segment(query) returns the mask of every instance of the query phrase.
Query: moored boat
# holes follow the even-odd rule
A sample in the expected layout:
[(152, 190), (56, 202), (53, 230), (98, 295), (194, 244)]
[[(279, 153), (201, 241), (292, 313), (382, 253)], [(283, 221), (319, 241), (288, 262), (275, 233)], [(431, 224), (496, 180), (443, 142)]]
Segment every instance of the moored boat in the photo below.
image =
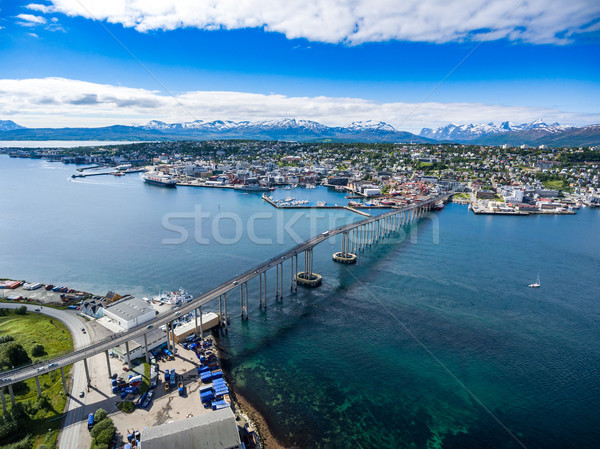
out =
[(144, 181), (150, 184), (166, 187), (176, 187), (176, 180), (169, 175), (161, 172), (147, 172), (142, 175)]

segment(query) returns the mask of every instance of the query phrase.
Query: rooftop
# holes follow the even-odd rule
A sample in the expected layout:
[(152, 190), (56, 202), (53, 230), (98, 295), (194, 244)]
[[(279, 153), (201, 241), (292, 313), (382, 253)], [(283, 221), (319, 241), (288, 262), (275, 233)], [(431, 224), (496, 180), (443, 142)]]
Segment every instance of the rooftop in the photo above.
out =
[(142, 316), (150, 312), (155, 312), (154, 308), (141, 299), (134, 297), (130, 297), (125, 299), (124, 299), (105, 307), (105, 312), (108, 311), (118, 317), (126, 321), (130, 321), (134, 319)]
[(163, 449), (167, 447), (171, 449), (227, 449), (240, 447), (241, 443), (235, 417), (231, 408), (225, 408), (213, 412), (144, 429), (141, 434), (141, 446), (145, 449)]

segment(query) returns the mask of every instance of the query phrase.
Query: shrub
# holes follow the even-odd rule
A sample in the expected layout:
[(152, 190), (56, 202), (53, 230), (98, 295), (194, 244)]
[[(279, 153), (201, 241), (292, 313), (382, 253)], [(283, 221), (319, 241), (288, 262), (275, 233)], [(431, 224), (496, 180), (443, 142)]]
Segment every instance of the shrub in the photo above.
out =
[[(7, 335), (0, 337), (0, 344), (7, 343), (13, 341), (14, 341), (14, 337), (10, 335)], [(8, 310), (6, 309), (0, 309), (1, 310)]]
[(135, 409), (136, 408), (135, 404), (131, 401), (125, 401), (118, 404), (117, 405), (118, 409), (126, 413), (132, 413)]
[(35, 357), (39, 357), (45, 355), (46, 353), (44, 346), (40, 344), (35, 344), (37, 345), (34, 345), (31, 351), (31, 355)]
[(8, 316), (9, 314), (9, 309), (1, 308), (0, 309), (0, 316)]
[(114, 424), (113, 426), (105, 429), (101, 432), (98, 435), (95, 439), (95, 443), (106, 444), (108, 445), (112, 440), (115, 432)]
[(97, 424), (107, 418), (107, 413), (105, 409), (100, 408), (95, 412), (94, 417), (94, 422)]
[(97, 439), (98, 435), (107, 429), (113, 429), (114, 431), (114, 425), (111, 419), (105, 419), (100, 422), (96, 424), (95, 424), (90, 433), (92, 437), (92, 438)]
[(21, 306), (15, 309), (15, 314), (20, 315), (26, 315), (27, 313), (27, 307), (25, 306)]

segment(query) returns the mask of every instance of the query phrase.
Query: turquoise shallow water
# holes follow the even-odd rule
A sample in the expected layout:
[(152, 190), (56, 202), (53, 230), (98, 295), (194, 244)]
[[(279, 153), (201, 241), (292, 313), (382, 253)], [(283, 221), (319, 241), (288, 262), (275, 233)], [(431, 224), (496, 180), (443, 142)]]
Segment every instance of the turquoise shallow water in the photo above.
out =
[[(266, 313), (258, 310), (258, 285), (250, 285), (250, 321), (239, 322), (239, 300), (230, 298), (230, 334), (219, 339), (226, 355), (225, 364), (237, 388), (263, 413), (277, 437), (297, 447), (520, 448), (597, 447), (599, 442), (600, 302), (600, 210), (583, 209), (576, 216), (488, 217), (470, 215), (464, 206), (450, 205), (408, 233), (408, 239), (390, 239), (359, 255), (359, 264), (349, 267), (332, 264), (331, 253), (339, 248), (336, 243), (315, 248), (315, 269), (325, 277), (320, 289), (289, 294), (289, 266), (285, 271), (286, 296), (281, 304), (274, 301), (274, 273), (269, 276), (269, 307)], [(137, 175), (68, 181), (73, 166), (0, 157), (0, 200), (1, 276), (64, 284), (101, 293), (108, 289), (144, 295), (181, 286), (198, 294), (293, 244), (293, 231), (302, 238), (359, 216), (342, 211), (314, 212), (275, 211), (257, 196), (210, 189), (163, 189), (143, 184)], [(191, 236), (184, 244), (164, 244), (178, 234), (161, 225), (167, 214)], [(290, 195), (300, 199), (320, 194), (327, 203), (343, 202), (342, 194), (317, 189)], [(233, 212), (241, 219), (243, 232), (236, 244), (223, 244), (216, 241), (236, 237), (235, 218), (226, 218)], [(190, 217), (196, 206), (212, 215), (197, 226)], [(539, 290), (525, 287), (539, 274), (543, 285)], [(272, 244), (255, 244), (256, 237), (275, 240)], [(209, 244), (199, 244), (193, 236), (209, 237)], [(253, 233), (247, 223), (254, 214)], [(287, 222), (289, 231), (276, 233)], [(215, 240), (212, 225), (221, 233)]]

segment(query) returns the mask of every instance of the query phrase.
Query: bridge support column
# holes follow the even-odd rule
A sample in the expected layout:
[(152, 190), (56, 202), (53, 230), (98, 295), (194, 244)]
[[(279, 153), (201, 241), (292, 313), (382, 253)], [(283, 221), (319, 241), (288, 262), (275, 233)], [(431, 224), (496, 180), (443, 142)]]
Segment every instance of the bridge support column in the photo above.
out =
[(279, 298), (279, 263), (277, 263), (276, 266), (276, 302)]
[[(357, 256), (349, 251), (350, 242), (349, 239), (349, 233), (346, 231), (342, 233), (342, 248), (341, 252), (337, 252), (333, 254), (333, 259), (335, 262), (347, 264), (354, 264), (357, 260)], [(312, 254), (311, 257), (312, 260)]]
[[(110, 359), (108, 350), (106, 350), (105, 353), (108, 371), (108, 374), (109, 378), (112, 378), (111, 368), (110, 363)], [(61, 374), (63, 378), (63, 385), (66, 385), (64, 381), (64, 373), (62, 367), (61, 369)], [(66, 392), (66, 388), (65, 386), (65, 390)]]
[(0, 397), (2, 402), (2, 406), (4, 414), (8, 413), (7, 412), (6, 401), (4, 393), (4, 389), (3, 386), (0, 390)]
[(37, 388), (38, 396), (39, 397), (43, 396), (42, 395), (41, 389), (40, 386), (39, 377), (37, 376), (35, 376), (36, 388)]
[(172, 350), (171, 337), (171, 324), (169, 321), (166, 325), (167, 348), (170, 352)]
[[(130, 357), (129, 346), (128, 342), (125, 343), (126, 351), (126, 356), (127, 364), (130, 371), (132, 368), (131, 360)], [(174, 339), (173, 341), (173, 347), (174, 345)]]
[(284, 266), (283, 261), (280, 265), (280, 269), (279, 272), (280, 276), (279, 283), (279, 297), (280, 301), (283, 301), (283, 294), (284, 274)]
[(223, 295), (224, 307), (224, 319), (225, 329), (225, 333), (228, 334), (228, 321), (227, 302), (227, 293), (224, 293)]
[[(67, 385), (64, 373), (64, 370), (61, 366), (60, 370), (63, 388), (65, 395), (69, 394), (68, 393)], [(110, 376), (110, 364), (109, 366), (109, 378)], [(108, 352), (107, 353), (108, 355)]]
[(313, 248), (305, 250), (304, 255), (305, 253), (304, 271), (296, 273), (296, 279), (297, 283), (303, 286), (310, 287), (315, 287), (319, 286), (322, 282), (322, 276), (313, 272), (312, 268), (313, 266)]
[(147, 333), (144, 334), (144, 339), (145, 353), (146, 363), (150, 364), (150, 358), (148, 348), (147, 337)]
[(198, 309), (196, 308), (195, 307), (194, 311), (195, 329), (195, 333), (197, 337), (199, 335), (198, 324)]
[(220, 294), (219, 299), (219, 329), (221, 329), (223, 324), (223, 314), (222, 301), (222, 297)]
[(13, 390), (12, 385), (8, 385), (8, 389), (11, 400), (11, 401), (13, 408), (16, 404), (16, 403)]
[(200, 333), (201, 339), (204, 339), (203, 326), (203, 325), (202, 306), (199, 306), (198, 311), (199, 311), (200, 323)]
[(262, 273), (259, 273), (259, 309), (261, 309), (262, 311), (263, 297), (262, 278)]
[[(87, 359), (83, 359), (84, 367), (85, 368), (86, 380), (88, 388), (91, 384), (91, 378), (90, 380), (89, 370), (87, 362)], [(131, 370), (131, 365), (130, 368)]]

